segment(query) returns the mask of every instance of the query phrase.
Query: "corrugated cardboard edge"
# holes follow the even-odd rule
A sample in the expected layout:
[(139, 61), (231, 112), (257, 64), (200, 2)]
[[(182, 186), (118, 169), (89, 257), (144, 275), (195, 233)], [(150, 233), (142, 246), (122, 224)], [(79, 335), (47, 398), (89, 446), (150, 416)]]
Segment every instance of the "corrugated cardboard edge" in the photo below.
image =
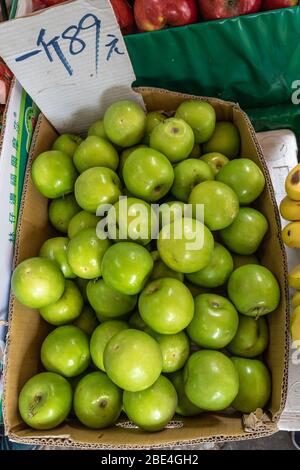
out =
[[(143, 449), (157, 449), (169, 447), (200, 444), (206, 442), (218, 443), (228, 441), (239, 441), (270, 436), (278, 431), (277, 424), (280, 415), (284, 408), (287, 396), (288, 374), (288, 366), (289, 336), (287, 327), (289, 320), (289, 308), (287, 308), (285, 313), (285, 346), (284, 371), (282, 383), (280, 409), (270, 420), (260, 419), (250, 419), (245, 416), (242, 421), (246, 424), (244, 434), (238, 435), (222, 435), (192, 439), (188, 440), (183, 438), (183, 440), (166, 442), (160, 445), (115, 445), (112, 446), (104, 444), (75, 442), (71, 437), (66, 435), (53, 437), (20, 437), (12, 431), (8, 432), (8, 429), (4, 401), (3, 412), (4, 422), (8, 437), (13, 441), (33, 445), (77, 448), (84, 449)], [(267, 166), (264, 159), (262, 150), (250, 121), (246, 113), (235, 103), (229, 103), (234, 108), (239, 111), (247, 122), (253, 139), (258, 151), (259, 158), (265, 174), (266, 180), (274, 208), (276, 208), (275, 215), (278, 230), (278, 234), (282, 233), (279, 213), (276, 202), (273, 188)], [(136, 88), (135, 91), (139, 92), (152, 90), (161, 93), (178, 96), (188, 99), (194, 98), (209, 101), (211, 98), (179, 93), (157, 88)], [(17, 241), (22, 225), (22, 217), (25, 200), (24, 196), (30, 176), (30, 172), (26, 170), (23, 195), (20, 208), (18, 225), (17, 230)], [(285, 281), (284, 290), (287, 302), (287, 307), (289, 306), (288, 300), (289, 298), (287, 278), (288, 269), (287, 264), (286, 255), (283, 243), (279, 235), (278, 235), (284, 263)], [(35, 147), (36, 139), (43, 117), (41, 114), (37, 123), (27, 164), (30, 169), (33, 152)], [(12, 315), (13, 305), (14, 299), (10, 297), (9, 320)], [(6, 386), (6, 367), (4, 371), (4, 396), (8, 392)], [(7, 342), (6, 347), (9, 347), (10, 341), (10, 327), (8, 327)], [(18, 242), (16, 246), (14, 261), (14, 266), (18, 257)], [(214, 99), (214, 102), (224, 103), (224, 100)], [(256, 423), (251, 426), (251, 422)]]
[(240, 436), (223, 436), (221, 435), (216, 437), (188, 440), (173, 441), (169, 444), (165, 443), (161, 445), (150, 445), (146, 446), (140, 445), (124, 445), (120, 446), (115, 444), (112, 446), (97, 444), (90, 444), (78, 443), (67, 437), (54, 439), (52, 438), (20, 438), (11, 433), (8, 436), (12, 441), (23, 444), (43, 446), (60, 447), (67, 447), (75, 449), (96, 450), (130, 450), (165, 449), (180, 446), (184, 449), (184, 446), (196, 445), (206, 443), (220, 443), (230, 441), (243, 441), (251, 439), (256, 439), (271, 436), (279, 430), (275, 426), (274, 429), (270, 429), (267, 431), (255, 431), (255, 434), (251, 433)]

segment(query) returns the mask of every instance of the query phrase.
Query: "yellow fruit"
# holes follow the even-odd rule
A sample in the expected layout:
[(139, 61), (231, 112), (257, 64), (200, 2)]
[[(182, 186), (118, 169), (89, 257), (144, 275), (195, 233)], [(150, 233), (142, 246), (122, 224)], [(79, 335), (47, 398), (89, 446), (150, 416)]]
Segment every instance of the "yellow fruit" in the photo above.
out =
[(299, 306), (297, 307), (296, 307), (292, 314), (291, 318), (291, 322), (290, 329), (291, 333), (292, 341), (299, 341), (300, 339), (300, 306)]
[(293, 307), (295, 307), (300, 306), (300, 291), (298, 291), (293, 295), (292, 299), (292, 303)]
[(290, 287), (296, 289), (300, 290), (300, 264), (299, 264), (291, 271), (290, 272), (288, 276), (288, 282)]
[(281, 201), (280, 208), (280, 212), (282, 217), (286, 220), (295, 221), (300, 220), (300, 201), (296, 201), (291, 199), (287, 196)]
[(288, 247), (293, 248), (300, 248), (300, 221), (295, 221), (297, 222), (292, 222), (287, 225), (283, 230), (282, 233), (282, 237), (283, 241)]
[(285, 186), (286, 192), (290, 199), (295, 200), (300, 200), (300, 164), (298, 164), (290, 171), (287, 177), (285, 182)]

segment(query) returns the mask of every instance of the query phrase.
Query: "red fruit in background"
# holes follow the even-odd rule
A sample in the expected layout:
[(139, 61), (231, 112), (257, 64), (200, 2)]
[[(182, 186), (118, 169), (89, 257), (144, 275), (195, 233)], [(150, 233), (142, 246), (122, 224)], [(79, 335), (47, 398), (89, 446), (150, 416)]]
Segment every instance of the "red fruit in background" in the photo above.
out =
[(51, 6), (61, 3), (65, 3), (63, 2), (67, 0), (40, 0), (40, 2), (44, 4), (44, 5), (48, 7)]
[(277, 9), (294, 6), (298, 5), (298, 0), (263, 0), (263, 10), (272, 10)]
[(35, 11), (52, 6), (57, 4), (62, 3), (67, 0), (32, 0), (32, 7), (33, 11)]
[(248, 14), (257, 12), (261, 10), (261, 0), (198, 0), (200, 11), (203, 19), (208, 20), (212, 20), (233, 17)]
[(0, 58), (0, 105), (6, 103), (8, 94), (12, 79), (13, 79), (13, 75), (12, 73), (4, 63), (3, 63)]
[[(132, 9), (129, 3), (125, 0), (109, 0), (112, 6), (119, 25), (123, 35), (129, 34), (133, 33), (134, 29), (134, 18)], [(58, 4), (63, 3), (67, 0), (33, 0), (33, 11), (52, 6)]]
[(134, 18), (132, 9), (128, 2), (125, 0), (110, 0), (111, 6), (112, 4), (113, 9), (121, 30), (123, 34), (124, 35), (133, 33), (134, 29)]
[(160, 30), (167, 26), (181, 26), (197, 22), (198, 18), (197, 4), (195, 0), (136, 0), (134, 4), (134, 14), (136, 23), (140, 31), (147, 31)]

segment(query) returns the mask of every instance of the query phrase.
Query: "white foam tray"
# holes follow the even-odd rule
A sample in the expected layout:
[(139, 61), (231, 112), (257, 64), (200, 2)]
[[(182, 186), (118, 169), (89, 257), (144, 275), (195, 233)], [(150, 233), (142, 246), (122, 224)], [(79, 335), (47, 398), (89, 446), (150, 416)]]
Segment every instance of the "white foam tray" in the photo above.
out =
[[(289, 171), (298, 163), (297, 159), (298, 149), (295, 135), (292, 131), (284, 129), (275, 131), (264, 132), (256, 134), (263, 149), (273, 184), (278, 205), (285, 195), (285, 179)], [(279, 422), (279, 429), (289, 431), (296, 430), (300, 430), (300, 350), (293, 348), (290, 342), (289, 374), (287, 403)], [(290, 271), (295, 265), (300, 263), (300, 250), (291, 249), (287, 249), (287, 256)], [(282, 219), (282, 227), (289, 223)]]

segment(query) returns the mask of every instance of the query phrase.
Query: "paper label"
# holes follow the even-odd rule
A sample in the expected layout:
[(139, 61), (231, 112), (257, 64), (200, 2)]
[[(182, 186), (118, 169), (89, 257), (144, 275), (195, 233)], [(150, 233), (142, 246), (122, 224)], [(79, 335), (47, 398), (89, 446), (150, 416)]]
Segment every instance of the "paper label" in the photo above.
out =
[(11, 69), (21, 84), (33, 99), (44, 114), (59, 132), (84, 133), (93, 122), (103, 116), (105, 110), (111, 103), (123, 99), (133, 100), (143, 105), (142, 97), (130, 89), (135, 77), (123, 38), (111, 6), (109, 0), (77, 0), (70, 3), (58, 5), (28, 17), (20, 18), (0, 24), (0, 54)]

